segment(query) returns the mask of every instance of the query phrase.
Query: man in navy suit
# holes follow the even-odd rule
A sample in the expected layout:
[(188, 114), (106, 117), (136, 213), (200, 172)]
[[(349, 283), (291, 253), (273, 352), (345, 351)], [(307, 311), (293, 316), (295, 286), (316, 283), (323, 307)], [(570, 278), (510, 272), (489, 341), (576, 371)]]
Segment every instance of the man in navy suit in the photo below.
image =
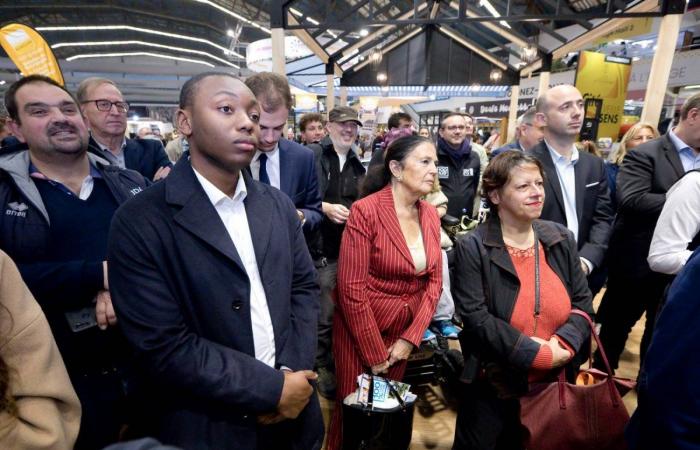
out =
[(113, 218), (109, 249), (110, 289), (122, 330), (135, 351), (135, 362), (141, 376), (140, 424), (144, 432), (167, 444), (194, 450), (321, 449), (324, 431), (320, 407), (313, 385), (319, 294), (314, 267), (308, 252), (296, 208), (283, 192), (252, 179), (246, 169), (256, 151), (260, 110), (252, 92), (238, 79), (227, 73), (201, 73), (187, 81), (181, 91), (176, 123), (190, 145), (189, 158), (182, 158), (169, 176), (142, 193), (143, 200), (126, 203)]
[(536, 120), (538, 125), (544, 127), (544, 140), (531, 150), (531, 154), (542, 162), (546, 175), (545, 188), (545, 202), (540, 219), (550, 220), (567, 226), (573, 233), (577, 243), (582, 269), (588, 277), (589, 286), (595, 295), (602, 285), (603, 279), (591, 275), (596, 268), (600, 268), (603, 264), (612, 228), (613, 212), (604, 161), (600, 158), (586, 152), (578, 152), (574, 144), (582, 126), (584, 114), (582, 94), (572, 85), (560, 85), (549, 90), (538, 99), (536, 107)]
[(77, 89), (77, 97), (91, 133), (88, 151), (108, 160), (111, 164), (137, 171), (150, 180), (155, 181), (166, 177), (171, 170), (172, 164), (169, 160), (161, 142), (156, 140), (138, 139), (134, 140), (125, 138), (129, 105), (125, 100), (114, 82), (105, 78), (90, 77), (82, 81)]
[(286, 128), (289, 112), (293, 105), (290, 88), (285, 77), (271, 72), (260, 72), (246, 79), (245, 83), (255, 95), (260, 107), (260, 133), (257, 150), (250, 167), (253, 178), (277, 188), (289, 196), (295, 205), (306, 235), (318, 228), (322, 220), (321, 197), (319, 192), (313, 151), (293, 141), (281, 138)]

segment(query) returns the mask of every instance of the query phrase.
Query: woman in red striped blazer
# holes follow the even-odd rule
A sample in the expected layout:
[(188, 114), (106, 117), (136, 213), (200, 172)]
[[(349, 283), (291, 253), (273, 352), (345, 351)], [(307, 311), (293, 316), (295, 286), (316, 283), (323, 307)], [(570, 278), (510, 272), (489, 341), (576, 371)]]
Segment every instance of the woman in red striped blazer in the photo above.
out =
[(435, 207), (419, 199), (431, 191), (437, 172), (435, 146), (428, 139), (417, 136), (408, 136), (396, 140), (387, 148), (384, 165), (372, 169), (365, 179), (363, 189), (364, 198), (354, 203), (343, 235), (338, 263), (336, 306), (333, 327), (333, 349), (335, 358), (337, 382), (337, 399), (328, 436), (328, 450), (334, 450), (342, 447), (342, 400), (356, 389), (356, 377), (369, 368), (376, 374), (382, 373), (391, 379), (401, 380), (409, 354), (419, 344), (434, 312), (441, 288), (440, 222)]

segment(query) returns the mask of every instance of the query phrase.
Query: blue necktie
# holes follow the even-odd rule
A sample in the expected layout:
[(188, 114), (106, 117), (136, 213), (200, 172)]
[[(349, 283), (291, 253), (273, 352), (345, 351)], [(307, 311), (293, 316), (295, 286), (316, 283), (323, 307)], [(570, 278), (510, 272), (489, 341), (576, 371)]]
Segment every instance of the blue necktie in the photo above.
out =
[(258, 160), (260, 165), (259, 172), (259, 181), (265, 184), (270, 185), (270, 180), (267, 171), (266, 166), (267, 158), (266, 154), (262, 153), (261, 154)]

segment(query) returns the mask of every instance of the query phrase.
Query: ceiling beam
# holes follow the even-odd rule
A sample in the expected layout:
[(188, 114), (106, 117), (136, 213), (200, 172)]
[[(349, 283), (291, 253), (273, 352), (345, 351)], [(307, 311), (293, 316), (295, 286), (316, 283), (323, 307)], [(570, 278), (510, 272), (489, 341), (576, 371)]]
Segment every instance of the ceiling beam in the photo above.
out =
[[(390, 44), (384, 47), (380, 50), (383, 55), (397, 47), (423, 31), (419, 26), (412, 31), (391, 42)], [(352, 67), (353, 71), (357, 71), (364, 67), (371, 62), (368, 58), (366, 60)]]
[(438, 25), (437, 28), (443, 34), (485, 59), (494, 65), (505, 71), (510, 67), (507, 64), (495, 57), (487, 50), (462, 35), (456, 31), (446, 26)]
[[(328, 54), (314, 38), (305, 30), (299, 29), (289, 30), (306, 45), (324, 64), (328, 63), (330, 59)], [(287, 14), (287, 20), (289, 24), (298, 24), (298, 22), (294, 16), (289, 12)], [(334, 63), (334, 71), (337, 76), (341, 76), (343, 71), (337, 63)]]
[[(602, 22), (595, 27), (556, 49), (552, 53), (552, 57), (555, 59), (561, 58), (572, 52), (578, 51), (600, 38), (626, 24), (633, 19), (629, 18), (614, 18)], [(642, 12), (654, 12), (659, 10), (659, 5), (658, 0), (644, 0), (641, 2), (625, 11), (628, 12), (638, 13)], [(541, 67), (541, 58), (521, 70), (521, 77), (530, 74)]]

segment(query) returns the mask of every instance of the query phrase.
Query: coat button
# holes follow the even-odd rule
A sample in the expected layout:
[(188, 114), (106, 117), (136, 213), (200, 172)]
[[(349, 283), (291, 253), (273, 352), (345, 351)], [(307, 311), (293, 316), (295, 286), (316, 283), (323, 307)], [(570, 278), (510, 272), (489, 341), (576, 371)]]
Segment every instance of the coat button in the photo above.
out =
[(242, 306), (242, 303), (238, 301), (236, 301), (232, 303), (232, 308), (234, 311), (238, 311), (241, 310)]

